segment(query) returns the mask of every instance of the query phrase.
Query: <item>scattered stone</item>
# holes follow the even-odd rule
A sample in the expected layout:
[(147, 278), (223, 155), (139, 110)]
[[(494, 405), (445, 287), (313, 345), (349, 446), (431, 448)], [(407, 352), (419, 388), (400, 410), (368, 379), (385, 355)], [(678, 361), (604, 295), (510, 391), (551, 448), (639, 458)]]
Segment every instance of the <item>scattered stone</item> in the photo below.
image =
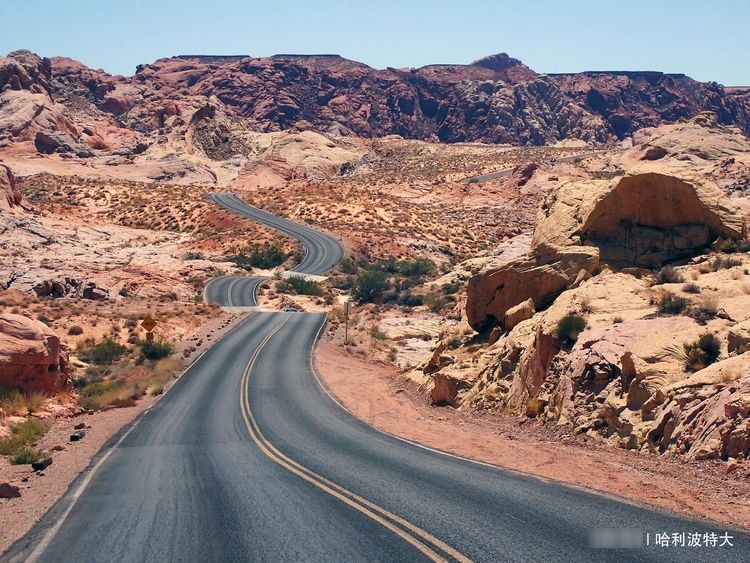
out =
[(0, 498), (8, 499), (21, 497), (20, 488), (16, 485), (6, 482), (0, 484)]
[(31, 464), (34, 471), (41, 472), (53, 463), (52, 457), (46, 457), (37, 462)]
[(79, 429), (72, 433), (69, 438), (71, 442), (74, 442), (82, 440), (85, 436), (85, 430), (81, 429)]

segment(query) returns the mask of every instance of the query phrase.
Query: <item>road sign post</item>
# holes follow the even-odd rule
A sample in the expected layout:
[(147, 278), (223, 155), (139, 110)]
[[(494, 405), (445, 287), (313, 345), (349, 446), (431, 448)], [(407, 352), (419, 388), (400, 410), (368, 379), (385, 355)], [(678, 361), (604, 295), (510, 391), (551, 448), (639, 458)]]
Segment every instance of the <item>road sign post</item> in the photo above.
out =
[(149, 315), (141, 321), (141, 325), (147, 332), (146, 336), (146, 340), (150, 342), (154, 340), (154, 336), (153, 331), (157, 324), (156, 320)]
[(351, 307), (351, 302), (347, 300), (344, 304), (345, 324), (345, 340), (344, 342), (345, 346), (348, 345), (348, 328), (350, 311)]

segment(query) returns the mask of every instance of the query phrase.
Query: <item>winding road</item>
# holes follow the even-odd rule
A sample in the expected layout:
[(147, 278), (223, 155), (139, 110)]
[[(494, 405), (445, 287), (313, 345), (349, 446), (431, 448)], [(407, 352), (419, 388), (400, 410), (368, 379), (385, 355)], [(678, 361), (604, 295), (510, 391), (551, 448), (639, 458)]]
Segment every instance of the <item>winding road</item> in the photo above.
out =
[[(11, 561), (407, 561), (748, 561), (750, 536), (730, 530), (734, 547), (656, 547), (657, 533), (727, 533), (726, 527), (687, 519), (609, 497), (477, 463), (432, 450), (377, 431), (350, 415), (327, 391), (318, 379), (311, 360), (312, 350), (326, 322), (323, 314), (254, 311), (246, 315), (229, 333), (199, 358), (158, 402), (112, 440), (44, 518), (3, 557)], [(308, 254), (296, 271), (319, 274), (340, 260), (344, 252), (335, 240), (308, 227), (295, 224), (247, 206), (232, 196), (216, 196), (217, 203), (290, 234), (304, 243)], [(206, 296), (221, 305), (255, 306), (253, 282), (233, 277), (212, 282)], [(638, 547), (603, 549), (600, 542), (628, 542)]]

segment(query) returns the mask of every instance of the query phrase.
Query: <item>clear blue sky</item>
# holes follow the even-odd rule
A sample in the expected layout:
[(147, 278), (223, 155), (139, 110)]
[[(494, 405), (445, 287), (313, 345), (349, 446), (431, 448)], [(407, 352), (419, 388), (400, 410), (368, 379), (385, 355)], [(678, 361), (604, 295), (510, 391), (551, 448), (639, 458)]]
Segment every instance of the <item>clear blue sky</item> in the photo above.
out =
[(726, 85), (750, 85), (750, 0), (611, 0), (441, 1), (358, 1), (219, 0), (209, 1), (183, 0), (0, 0), (0, 54), (24, 47), (45, 56), (66, 55), (111, 73), (132, 74), (137, 64), (176, 54), (244, 54), (263, 56), (278, 53), (334, 53), (378, 67), (415, 67), (433, 63), (465, 63), (492, 53), (507, 52), (539, 72), (572, 72), (586, 70), (661, 70), (667, 72), (683, 72), (699, 80), (715, 80)]

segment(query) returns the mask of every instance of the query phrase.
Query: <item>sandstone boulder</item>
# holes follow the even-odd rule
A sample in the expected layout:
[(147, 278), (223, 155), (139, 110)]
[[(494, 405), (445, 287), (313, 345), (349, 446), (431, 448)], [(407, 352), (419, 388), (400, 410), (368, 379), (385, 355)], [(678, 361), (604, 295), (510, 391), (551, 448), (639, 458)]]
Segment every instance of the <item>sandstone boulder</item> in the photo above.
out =
[(19, 389), (25, 392), (41, 392), (53, 394), (67, 387), (70, 381), (69, 350), (52, 330), (41, 322), (18, 315), (2, 314), (0, 318), (0, 386)]
[(671, 261), (694, 256), (705, 250), (719, 237), (738, 239), (743, 236), (743, 220), (741, 212), (714, 182), (696, 176), (684, 178), (655, 172), (641, 172), (635, 171), (613, 181), (591, 180), (571, 182), (550, 193), (539, 209), (531, 249), (544, 245), (590, 245), (600, 248), (602, 261), (618, 267), (644, 266), (655, 267)]
[(750, 320), (746, 320), (736, 325), (729, 330), (727, 337), (728, 350), (730, 354), (743, 354), (746, 352), (750, 351)]
[(503, 325), (506, 330), (510, 330), (523, 321), (529, 319), (534, 315), (535, 311), (534, 301), (530, 298), (525, 301), (507, 310), (505, 314)]
[(469, 387), (464, 381), (448, 374), (438, 373), (433, 376), (433, 387), (431, 391), (431, 400), (434, 405), (449, 405), (455, 407), (459, 407), (458, 395), (460, 390)]
[(545, 307), (574, 282), (581, 271), (594, 272), (599, 268), (599, 250), (595, 247), (577, 247), (557, 248), (547, 245), (539, 245), (534, 255), (512, 261), (472, 277), (468, 283), (466, 311), (468, 323), (476, 330), (481, 331), (495, 324), (504, 322), (508, 310), (529, 299), (533, 302), (535, 308)]

